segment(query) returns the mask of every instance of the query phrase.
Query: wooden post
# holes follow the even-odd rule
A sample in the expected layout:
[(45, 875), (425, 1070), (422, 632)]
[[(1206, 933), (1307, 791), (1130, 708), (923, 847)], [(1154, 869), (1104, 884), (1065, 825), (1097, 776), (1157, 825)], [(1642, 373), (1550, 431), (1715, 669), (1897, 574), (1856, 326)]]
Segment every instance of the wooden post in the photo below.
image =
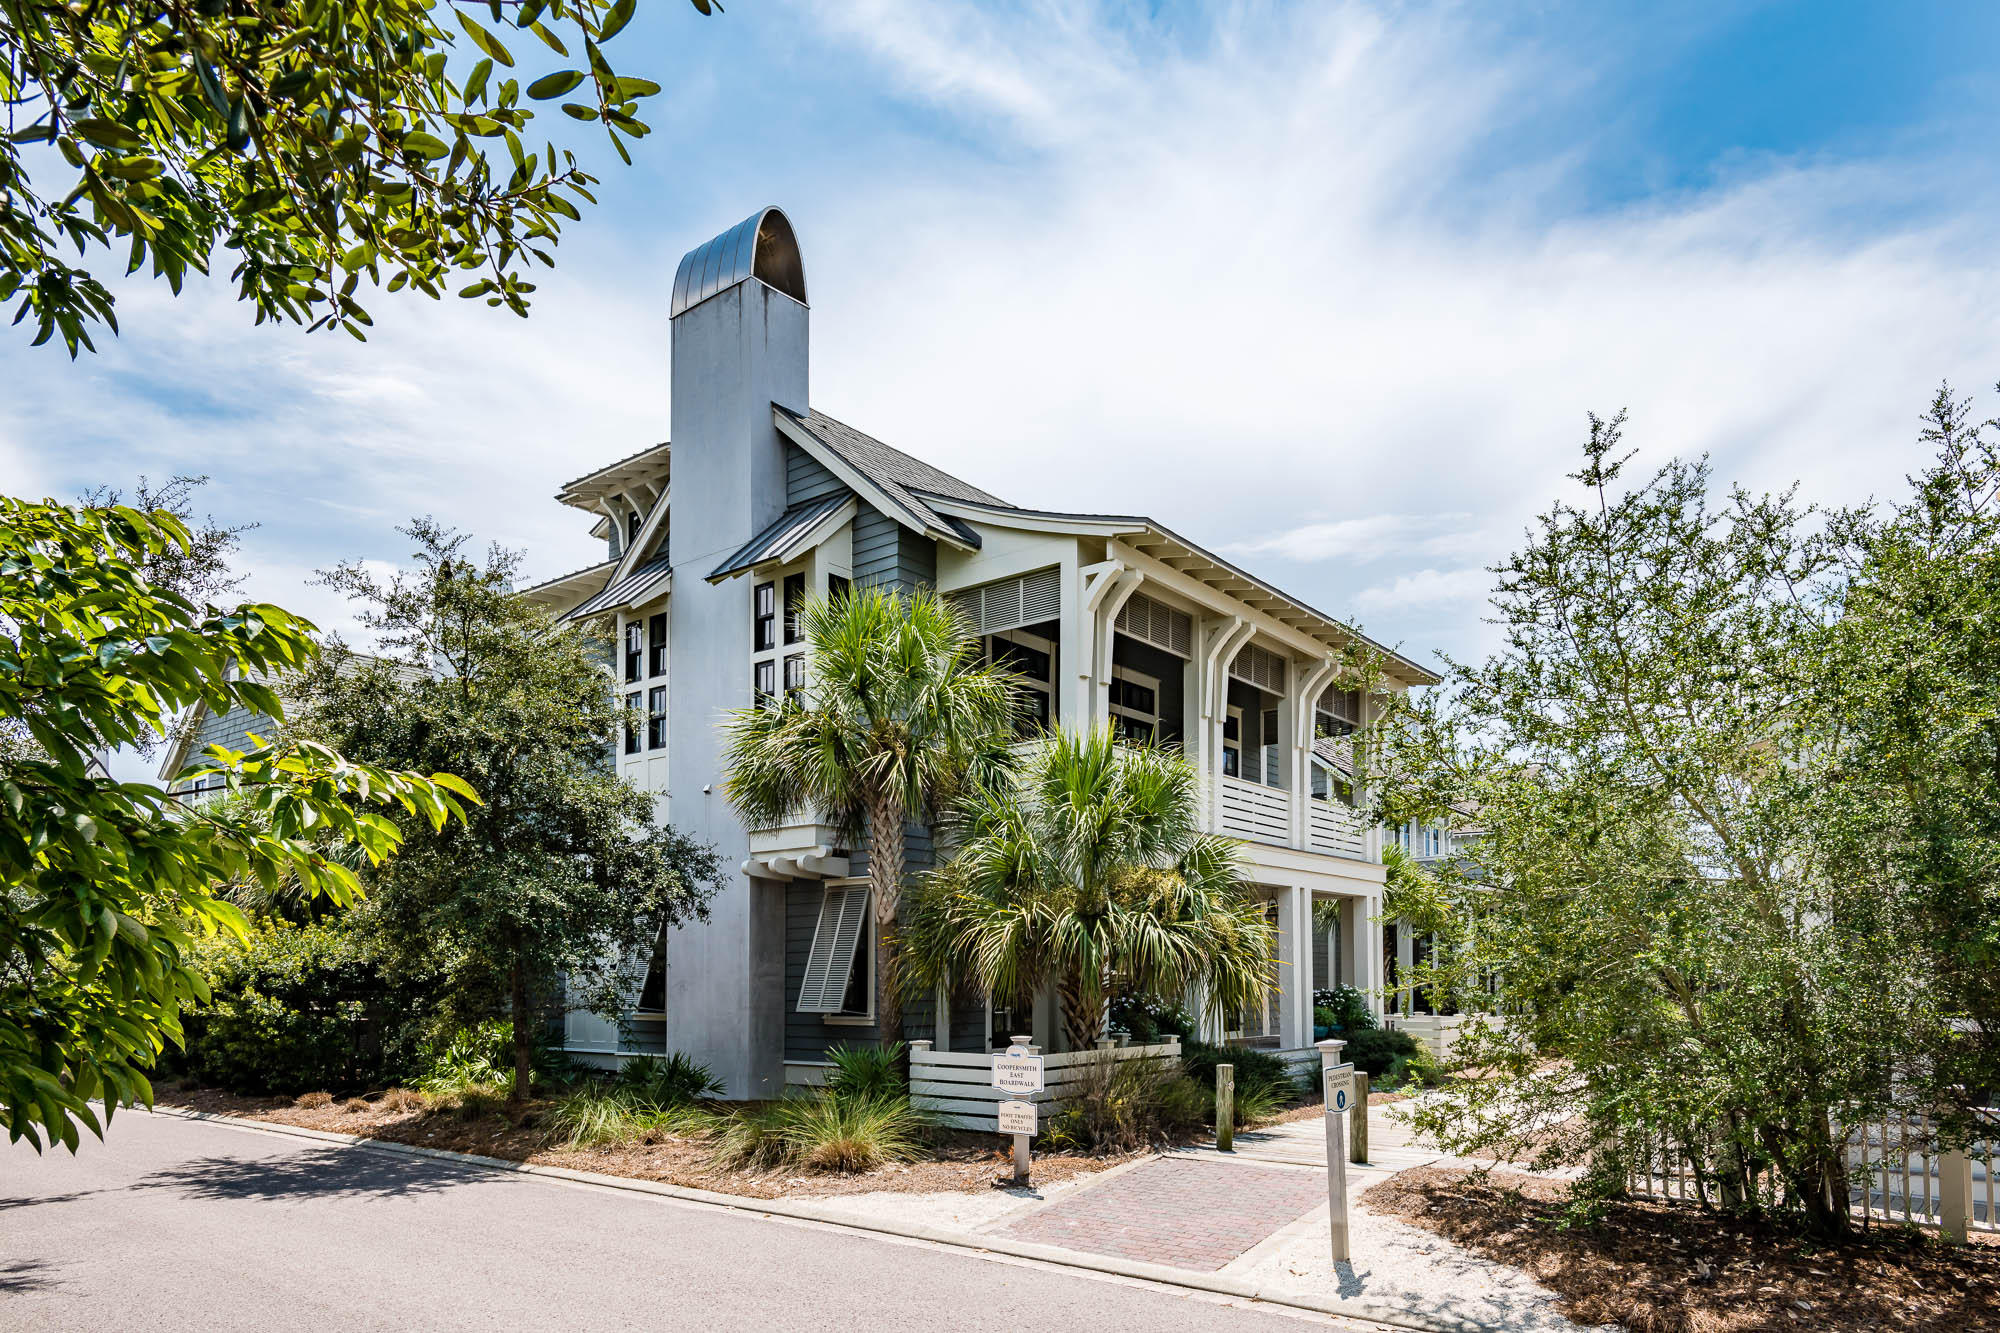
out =
[(1326, 1100), (1324, 1118), (1326, 1139), (1330, 1242), (1332, 1258), (1336, 1266), (1351, 1261), (1346, 1171), (1347, 1161), (1346, 1131), (1350, 1110), (1337, 1105), (1337, 1094), (1352, 1098), (1351, 1080), (1352, 1066), (1338, 1062), (1345, 1043), (1334, 1038), (1316, 1044), (1321, 1056), (1321, 1081)]
[(1970, 1155), (1962, 1150), (1941, 1152), (1938, 1159), (1940, 1178), (1939, 1201), (1939, 1238), (1947, 1243), (1962, 1244), (1967, 1241), (1971, 1218), (1972, 1164)]
[(1218, 1064), (1216, 1068), (1216, 1146), (1219, 1151), (1233, 1152), (1234, 1093), (1233, 1064)]
[(1369, 1148), (1368, 1119), (1368, 1103), (1371, 1079), (1368, 1073), (1357, 1069), (1353, 1075), (1353, 1094), (1354, 1100), (1349, 1113), (1349, 1160), (1358, 1164), (1367, 1164)]

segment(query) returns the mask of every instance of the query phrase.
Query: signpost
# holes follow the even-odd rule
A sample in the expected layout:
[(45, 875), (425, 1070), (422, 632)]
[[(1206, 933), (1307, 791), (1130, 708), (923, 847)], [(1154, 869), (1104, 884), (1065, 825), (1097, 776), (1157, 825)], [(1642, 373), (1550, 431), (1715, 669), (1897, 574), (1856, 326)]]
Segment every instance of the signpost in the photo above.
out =
[(1353, 1099), (1353, 1064), (1338, 1062), (1345, 1042), (1331, 1039), (1316, 1044), (1321, 1055), (1324, 1094), (1330, 1233), (1332, 1256), (1337, 1265), (1351, 1259), (1346, 1176), (1347, 1157), (1346, 1126)]
[(1037, 1107), (1032, 1099), (1045, 1088), (1043, 1060), (1028, 1036), (1016, 1035), (1007, 1050), (993, 1057), (992, 1085), (996, 1090), (1010, 1094), (1015, 1100), (1002, 1101), (996, 1110), (998, 1132), (1013, 1135), (1013, 1184), (1028, 1184), (1030, 1168), (1030, 1143), (1037, 1130)]

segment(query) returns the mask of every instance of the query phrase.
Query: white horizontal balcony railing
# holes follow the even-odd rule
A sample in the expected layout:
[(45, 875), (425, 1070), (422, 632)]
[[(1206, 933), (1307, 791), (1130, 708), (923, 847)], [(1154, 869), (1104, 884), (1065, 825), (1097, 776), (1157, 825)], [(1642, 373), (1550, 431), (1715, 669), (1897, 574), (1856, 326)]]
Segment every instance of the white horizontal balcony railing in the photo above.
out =
[(1246, 840), (1280, 846), (1291, 846), (1290, 824), (1292, 795), (1289, 791), (1225, 776), (1220, 779), (1222, 798), (1222, 832)]
[(1308, 818), (1307, 841), (1309, 850), (1343, 857), (1362, 858), (1366, 856), (1366, 828), (1358, 811), (1344, 804), (1314, 799), (1308, 802)]

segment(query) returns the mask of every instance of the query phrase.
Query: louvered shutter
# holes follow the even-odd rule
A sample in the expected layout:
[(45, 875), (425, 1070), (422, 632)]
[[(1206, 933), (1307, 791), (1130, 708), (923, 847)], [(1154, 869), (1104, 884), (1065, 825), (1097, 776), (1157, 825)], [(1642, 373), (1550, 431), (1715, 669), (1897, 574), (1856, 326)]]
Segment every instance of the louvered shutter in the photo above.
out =
[(1060, 569), (1052, 568), (1021, 577), (1004, 580), (952, 595), (951, 600), (960, 609), (975, 632), (987, 634), (1054, 619), (1060, 614), (1061, 598)]
[(839, 1011), (848, 986), (866, 916), (870, 892), (865, 885), (827, 887), (807, 962), (797, 1005), (797, 1012), (829, 1014)]
[(1119, 632), (1185, 659), (1191, 658), (1192, 618), (1142, 593), (1135, 593), (1126, 602), (1117, 616), (1115, 627)]
[(1229, 675), (1268, 693), (1282, 695), (1286, 685), (1286, 659), (1278, 654), (1253, 643), (1245, 645), (1229, 667)]

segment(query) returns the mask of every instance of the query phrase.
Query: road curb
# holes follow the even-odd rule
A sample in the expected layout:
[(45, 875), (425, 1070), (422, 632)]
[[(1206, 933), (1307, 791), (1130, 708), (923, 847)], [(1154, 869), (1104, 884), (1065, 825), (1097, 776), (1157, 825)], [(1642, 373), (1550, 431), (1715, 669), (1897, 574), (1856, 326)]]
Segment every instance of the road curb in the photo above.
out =
[(485, 1170), (550, 1178), (585, 1186), (645, 1194), (690, 1203), (983, 1252), (1326, 1315), (1366, 1321), (1415, 1333), (1486, 1333), (1485, 1326), (1469, 1320), (1424, 1316), (1368, 1302), (1314, 1299), (1263, 1285), (1142, 1262), (1094, 1255), (986, 1234), (954, 1232), (928, 1226), (859, 1218), (809, 1203), (780, 1199), (760, 1199), (645, 1180), (508, 1160), (231, 1115), (169, 1107), (153, 1107), (149, 1113), (362, 1149), (440, 1160)]

